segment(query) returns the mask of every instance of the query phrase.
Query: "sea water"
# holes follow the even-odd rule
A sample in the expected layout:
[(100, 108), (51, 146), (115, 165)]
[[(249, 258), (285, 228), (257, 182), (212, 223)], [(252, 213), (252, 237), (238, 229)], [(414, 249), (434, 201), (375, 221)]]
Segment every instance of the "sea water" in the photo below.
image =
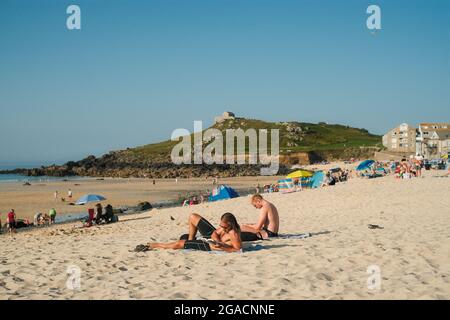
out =
[(78, 180), (83, 178), (81, 177), (61, 177), (39, 176), (36, 177), (32, 176), (28, 176), (17, 174), (0, 174), (0, 183), (15, 182), (19, 182), (23, 183), (28, 182), (33, 183), (49, 182), (53, 181), (74, 180)]
[[(67, 179), (67, 180), (71, 180), (80, 179), (80, 177), (56, 177), (44, 176), (32, 177), (24, 175), (18, 174), (0, 174), (0, 183), (11, 182), (19, 182), (23, 183), (28, 182), (32, 183), (33, 182), (37, 183), (41, 182), (60, 181)], [(0, 170), (13, 170), (17, 168), (28, 169), (37, 168), (43, 165), (40, 163), (22, 163), (12, 164), (0, 163)]]

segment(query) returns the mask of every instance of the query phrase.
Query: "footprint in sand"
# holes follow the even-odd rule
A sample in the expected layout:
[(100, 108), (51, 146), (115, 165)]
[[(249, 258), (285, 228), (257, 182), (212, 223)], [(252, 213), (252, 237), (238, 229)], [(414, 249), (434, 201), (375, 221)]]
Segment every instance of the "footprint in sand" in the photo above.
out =
[(334, 279), (333, 277), (324, 273), (318, 273), (317, 275), (316, 273), (316, 278), (320, 280), (322, 280), (333, 281)]
[(179, 293), (177, 293), (172, 295), (168, 298), (171, 299), (179, 299), (177, 300), (181, 299), (183, 300), (187, 299), (187, 296), (185, 294)]
[(277, 297), (283, 296), (289, 293), (290, 292), (284, 289), (280, 289), (276, 294)]
[(436, 264), (431, 260), (427, 258), (424, 258), (424, 259), (428, 264), (428, 265), (434, 269), (438, 269), (438, 265)]

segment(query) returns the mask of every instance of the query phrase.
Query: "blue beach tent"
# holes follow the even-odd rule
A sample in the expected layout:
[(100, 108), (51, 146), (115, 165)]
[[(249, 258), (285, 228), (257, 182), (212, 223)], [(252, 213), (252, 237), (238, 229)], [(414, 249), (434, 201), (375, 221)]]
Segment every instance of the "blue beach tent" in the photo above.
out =
[(311, 188), (318, 188), (322, 186), (325, 176), (324, 172), (322, 171), (316, 171), (311, 179)]
[(212, 202), (216, 201), (229, 199), (239, 197), (239, 195), (234, 189), (230, 187), (225, 185), (221, 185), (213, 190), (212, 194), (209, 197), (209, 201)]

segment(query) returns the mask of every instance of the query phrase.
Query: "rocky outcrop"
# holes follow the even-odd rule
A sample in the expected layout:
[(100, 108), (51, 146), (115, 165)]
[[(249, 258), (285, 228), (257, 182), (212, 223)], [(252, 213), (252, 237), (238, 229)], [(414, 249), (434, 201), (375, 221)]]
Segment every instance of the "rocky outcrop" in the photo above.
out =
[[(61, 177), (68, 176), (112, 177), (117, 177), (126, 178), (130, 177), (149, 178), (160, 178), (164, 179), (173, 178), (185, 178), (215, 176), (225, 177), (246, 176), (252, 176), (259, 175), (262, 165), (229, 165), (225, 164), (221, 165), (175, 165), (167, 159), (162, 160), (149, 159), (145, 160), (128, 158), (120, 152), (109, 154), (99, 158), (91, 156), (77, 162), (70, 162), (60, 166), (52, 166), (26, 170), (20, 173), (30, 176), (57, 176)], [(288, 171), (286, 167), (280, 167), (280, 175)]]

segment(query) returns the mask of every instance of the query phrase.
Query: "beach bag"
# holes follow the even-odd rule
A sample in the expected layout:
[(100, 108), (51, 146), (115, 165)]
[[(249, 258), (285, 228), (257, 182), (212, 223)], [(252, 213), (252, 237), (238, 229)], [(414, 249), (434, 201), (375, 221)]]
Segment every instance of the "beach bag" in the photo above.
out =
[(119, 219), (118, 215), (113, 215), (111, 219), (111, 223), (114, 223), (119, 221)]

